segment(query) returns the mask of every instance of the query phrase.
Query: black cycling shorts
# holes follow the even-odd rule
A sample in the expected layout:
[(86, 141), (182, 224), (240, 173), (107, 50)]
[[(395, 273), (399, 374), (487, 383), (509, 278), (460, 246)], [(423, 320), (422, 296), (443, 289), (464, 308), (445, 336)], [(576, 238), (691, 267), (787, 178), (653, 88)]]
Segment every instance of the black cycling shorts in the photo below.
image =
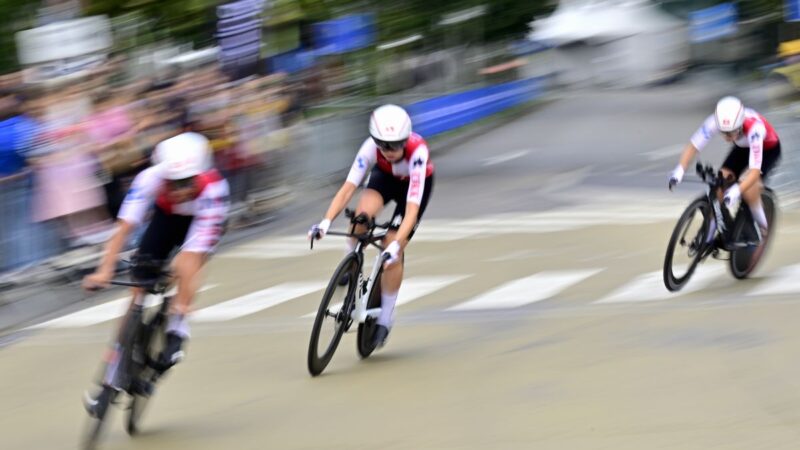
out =
[[(156, 206), (152, 218), (141, 239), (136, 258), (147, 262), (152, 261), (165, 262), (171, 257), (173, 252), (181, 246), (185, 240), (194, 217), (166, 213)], [(140, 270), (134, 269), (132, 274), (135, 279), (150, 279), (158, 274), (152, 271), (157, 271), (161, 268), (151, 267), (147, 265)]]
[[(722, 166), (732, 171), (738, 180), (741, 175), (749, 166), (750, 149), (736, 146), (734, 145), (731, 149)], [(775, 147), (763, 151), (761, 170), (762, 179), (766, 179), (767, 176), (777, 164), (781, 156), (781, 146), (779, 142)]]
[[(367, 188), (377, 191), (382, 197), (384, 206), (390, 201), (394, 200), (396, 204), (391, 221), (391, 228), (397, 231), (405, 214), (407, 197), (409, 189), (409, 180), (402, 180), (375, 167), (371, 172)], [(413, 236), (419, 224), (428, 203), (433, 188), (434, 178), (433, 174), (426, 178), (417, 221), (408, 238), (410, 240)]]

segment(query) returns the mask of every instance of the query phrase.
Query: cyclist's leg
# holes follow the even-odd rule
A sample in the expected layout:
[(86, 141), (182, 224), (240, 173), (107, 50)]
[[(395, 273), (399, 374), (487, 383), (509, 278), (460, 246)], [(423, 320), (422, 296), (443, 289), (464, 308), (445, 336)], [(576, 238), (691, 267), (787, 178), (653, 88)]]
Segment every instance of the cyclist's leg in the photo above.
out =
[(774, 148), (763, 151), (763, 158), (761, 166), (761, 180), (758, 185), (742, 194), (743, 199), (747, 203), (755, 221), (761, 227), (762, 231), (767, 230), (769, 226), (761, 199), (761, 195), (764, 189), (764, 182), (770, 173), (777, 164), (781, 154), (780, 143)]
[[(374, 219), (381, 211), (387, 202), (391, 200), (392, 192), (392, 186), (394, 178), (376, 167), (371, 171), (368, 184), (361, 194), (358, 205), (356, 209), (356, 214), (366, 214), (369, 218)], [(365, 226), (357, 226), (354, 232), (358, 233), (366, 231)], [(349, 252), (355, 244), (355, 240), (349, 239), (348, 241)]]
[(222, 233), (221, 224), (213, 223), (195, 222), (193, 217), (185, 216), (172, 216), (165, 233), (170, 236), (170, 253), (180, 246), (180, 249), (171, 262), (171, 268), (177, 288), (177, 292), (171, 303), (166, 330), (166, 345), (158, 357), (163, 369), (167, 369), (181, 360), (184, 355), (182, 350), (184, 343), (190, 336), (188, 317), (189, 308), (201, 282), (201, 270), (206, 260), (206, 256), (218, 243)]
[[(737, 180), (748, 165), (749, 159), (749, 149), (740, 147), (733, 145), (730, 150), (720, 169), (724, 180)], [(707, 236), (707, 242), (709, 242), (714, 238), (716, 229), (716, 218), (712, 215)], [(717, 192), (717, 197), (720, 202), (723, 203), (724, 190), (720, 188)]]
[[(382, 293), (381, 314), (378, 319), (377, 324), (390, 329), (393, 322), (393, 315), (404, 272), (404, 251), (399, 256), (400, 262), (387, 267), (383, 272), (381, 285)], [(393, 214), (392, 227), (384, 239), (384, 245), (391, 243), (396, 238), (396, 231), (403, 219), (406, 207), (406, 197), (409, 183), (400, 183), (397, 187), (394, 199), (396, 200), (397, 206)], [(416, 223), (408, 238), (409, 243), (415, 232), (425, 211), (433, 189), (433, 176), (426, 178), (424, 191)]]
[[(159, 209), (156, 209), (150, 222), (143, 233), (137, 253), (137, 258), (143, 259), (164, 260), (170, 252), (170, 245), (167, 234), (162, 232), (168, 225), (168, 216)], [(118, 388), (117, 381), (120, 359), (122, 355), (122, 341), (126, 323), (133, 318), (132, 315), (137, 305), (141, 307), (144, 297), (144, 293), (141, 289), (135, 288), (131, 290), (132, 295), (127, 314), (120, 320), (116, 335), (109, 350), (105, 355), (106, 369), (102, 384)], [(153, 275), (134, 266), (131, 275), (132, 279), (145, 279)]]

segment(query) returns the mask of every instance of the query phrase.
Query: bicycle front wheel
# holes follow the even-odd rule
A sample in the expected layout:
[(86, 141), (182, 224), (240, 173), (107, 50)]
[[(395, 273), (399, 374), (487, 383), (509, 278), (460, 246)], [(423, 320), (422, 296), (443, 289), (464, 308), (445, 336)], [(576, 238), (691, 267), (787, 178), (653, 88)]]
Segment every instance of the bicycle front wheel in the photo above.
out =
[(711, 244), (706, 242), (709, 229), (710, 205), (704, 196), (693, 201), (682, 214), (673, 231), (666, 252), (663, 270), (663, 278), (666, 288), (672, 292), (680, 290), (688, 282), (707, 248)]
[[(340, 341), (343, 334), (350, 325), (352, 320), (351, 315), (354, 305), (360, 267), (358, 256), (351, 252), (339, 265), (335, 271), (326, 289), (318, 309), (312, 330), (308, 351), (308, 368), (311, 375), (316, 376), (323, 372), (330, 361)], [(349, 281), (344, 286), (340, 286), (340, 280), (345, 280), (349, 276)]]

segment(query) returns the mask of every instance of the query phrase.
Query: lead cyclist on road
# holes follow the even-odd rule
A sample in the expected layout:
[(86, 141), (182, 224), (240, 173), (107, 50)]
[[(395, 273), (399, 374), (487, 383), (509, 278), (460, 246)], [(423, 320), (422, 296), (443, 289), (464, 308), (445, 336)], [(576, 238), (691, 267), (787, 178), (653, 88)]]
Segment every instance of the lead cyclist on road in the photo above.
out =
[[(738, 98), (729, 96), (721, 99), (717, 104), (714, 114), (710, 115), (694, 134), (682, 153), (679, 163), (670, 175), (668, 184), (671, 189), (681, 181), (688, 166), (695, 157), (708, 143), (715, 134), (721, 133), (725, 141), (733, 145), (721, 168), (723, 179), (736, 180), (733, 184), (720, 194), (726, 205), (730, 206), (743, 198), (759, 227), (762, 238), (758, 247), (754, 250), (751, 260), (751, 265), (757, 263), (763, 251), (769, 227), (761, 200), (761, 196), (764, 186), (763, 181), (777, 164), (781, 155), (781, 146), (779, 138), (773, 127), (763, 116), (753, 109), (746, 108)], [(716, 230), (715, 219), (711, 218), (709, 240)], [(745, 169), (749, 169), (744, 177), (739, 180)]]
[[(310, 238), (322, 239), (331, 223), (346, 206), (372, 166), (368, 184), (359, 201), (356, 214), (365, 214), (373, 220), (390, 200), (394, 200), (396, 204), (389, 231), (384, 239), (385, 252), (388, 256), (381, 283), (381, 313), (377, 320), (373, 344), (377, 347), (383, 346), (393, 323), (393, 313), (403, 276), (403, 252), (414, 233), (425, 210), (432, 191), (434, 167), (430, 159), (427, 144), (421, 136), (412, 132), (411, 119), (404, 109), (395, 105), (385, 105), (376, 109), (371, 116), (369, 124), (370, 137), (365, 140), (356, 157), (346, 180), (335, 196), (321, 222), (312, 226), (308, 234)], [(348, 239), (346, 253), (352, 252), (355, 246), (355, 239)]]

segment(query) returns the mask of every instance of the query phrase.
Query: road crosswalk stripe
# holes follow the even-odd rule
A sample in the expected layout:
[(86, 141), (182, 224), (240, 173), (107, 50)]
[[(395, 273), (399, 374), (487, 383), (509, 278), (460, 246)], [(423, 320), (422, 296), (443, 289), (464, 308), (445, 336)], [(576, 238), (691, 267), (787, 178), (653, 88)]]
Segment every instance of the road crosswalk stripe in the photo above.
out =
[(589, 269), (587, 270), (561, 271), (548, 271), (542, 272), (506, 283), (479, 296), (467, 301), (448, 308), (449, 311), (459, 311), (512, 308), (548, 299), (571, 286), (582, 281), (587, 278), (600, 272), (603, 269)]
[(211, 306), (198, 310), (192, 314), (191, 320), (197, 322), (213, 322), (229, 320), (252, 314), (325, 288), (327, 282), (315, 281), (296, 283), (297, 282), (284, 283)]
[(782, 268), (758, 286), (745, 295), (751, 296), (793, 294), (800, 293), (800, 264)]
[(665, 300), (678, 295), (683, 295), (704, 289), (725, 272), (725, 267), (721, 264), (705, 265), (698, 267), (686, 286), (680, 291), (674, 293), (667, 290), (664, 284), (662, 270), (651, 272), (638, 276), (628, 283), (620, 287), (608, 295), (594, 302), (595, 304), (633, 302), (641, 302)]
[[(88, 308), (42, 323), (29, 327), (30, 329), (51, 328), (69, 328), (90, 326), (115, 319), (125, 314), (131, 300), (131, 296), (126, 296), (95, 306)], [(145, 307), (151, 307), (161, 303), (161, 296), (147, 295), (145, 299)], [(217, 286), (212, 284), (201, 287), (198, 292), (202, 292), (213, 288)], [(170, 296), (175, 294), (175, 289), (173, 288), (165, 294)]]
[[(449, 286), (470, 276), (471, 275), (449, 275), (447, 276), (425, 276), (411, 277), (403, 281), (398, 296), (396, 306), (400, 306), (406, 304)], [(341, 308), (341, 302), (328, 308), (333, 312)], [(315, 317), (317, 310), (303, 316), (304, 318)]]

